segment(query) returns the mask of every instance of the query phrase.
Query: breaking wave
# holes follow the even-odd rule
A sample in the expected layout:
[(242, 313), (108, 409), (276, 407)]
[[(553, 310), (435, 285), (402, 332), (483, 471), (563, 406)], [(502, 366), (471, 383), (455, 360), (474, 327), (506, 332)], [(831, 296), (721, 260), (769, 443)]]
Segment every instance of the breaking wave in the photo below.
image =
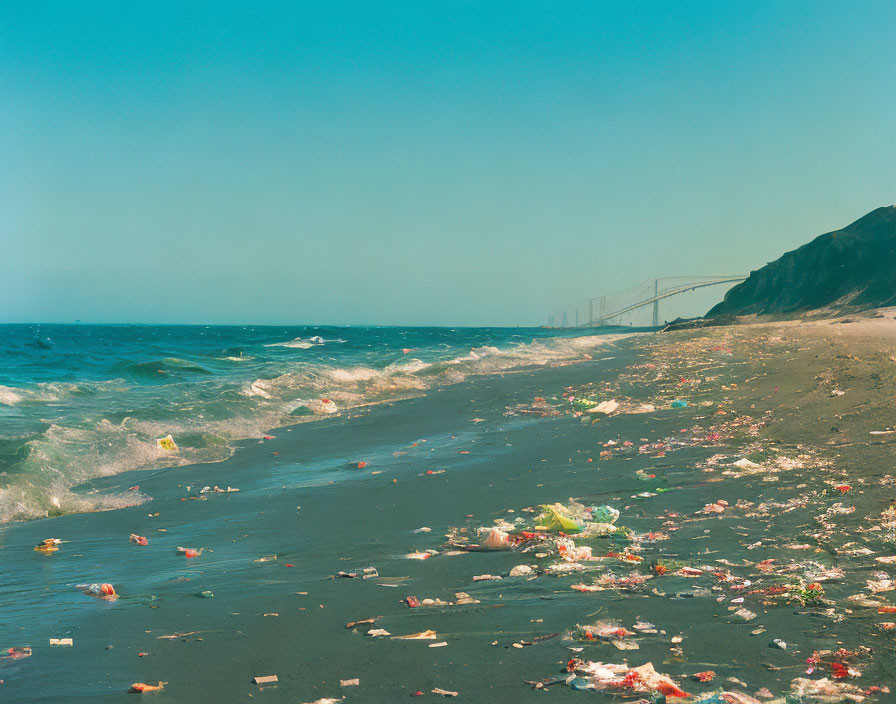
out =
[[(130, 506), (148, 500), (139, 491), (87, 492), (79, 484), (133, 470), (220, 461), (230, 457), (238, 441), (261, 437), (269, 428), (308, 421), (372, 403), (420, 395), (429, 389), (459, 382), (473, 375), (494, 374), (540, 366), (569, 364), (591, 358), (589, 352), (627, 335), (560, 337), (539, 336), (524, 343), (515, 331), (430, 331), (407, 329), (344, 329), (345, 337), (295, 336), (288, 342), (269, 341), (271, 333), (252, 329), (138, 329), (135, 339), (117, 340), (132, 328), (96, 328), (90, 356), (73, 358), (60, 334), (52, 336), (52, 347), (31, 348), (41, 359), (20, 364), (14, 375), (0, 376), (0, 408), (0, 522)], [(68, 379), (26, 379), (37, 367), (45, 377), (56, 373)], [(170, 434), (178, 447), (168, 451), (156, 441)], [(284, 348), (306, 350), (301, 357), (285, 355)], [(327, 348), (328, 341), (341, 343), (339, 347)]]

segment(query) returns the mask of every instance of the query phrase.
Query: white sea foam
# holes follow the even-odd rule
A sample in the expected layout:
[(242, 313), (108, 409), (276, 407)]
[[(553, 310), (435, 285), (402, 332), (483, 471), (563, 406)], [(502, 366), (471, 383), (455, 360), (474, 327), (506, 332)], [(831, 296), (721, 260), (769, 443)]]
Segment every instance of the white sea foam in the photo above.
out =
[(0, 404), (12, 406), (21, 401), (22, 397), (20, 393), (16, 393), (20, 390), (14, 388), (0, 385)]
[[(0, 522), (69, 512), (111, 509), (147, 500), (137, 492), (76, 494), (72, 488), (88, 480), (140, 469), (219, 461), (230, 456), (238, 440), (261, 437), (269, 428), (314, 419), (378, 401), (405, 398), (477, 375), (486, 375), (539, 366), (567, 364), (591, 358), (591, 352), (629, 335), (544, 339), (508, 347), (480, 346), (448, 359), (402, 359), (381, 367), (365, 364), (339, 366), (303, 363), (285, 367), (289, 370), (273, 377), (223, 383), (214, 379), (157, 387), (133, 387), (120, 380), (81, 383), (53, 382), (26, 388), (0, 386), (0, 403), (28, 408), (27, 403), (78, 402), (98, 395), (102, 403), (91, 407), (105, 408), (106, 393), (138, 389), (142, 395), (134, 397), (134, 413), (153, 414), (142, 405), (164, 399), (165, 409), (156, 420), (128, 417), (114, 421), (107, 418), (91, 421), (84, 415), (54, 414), (55, 421), (36, 435), (22, 436), (27, 455), (15, 473), (0, 478)], [(161, 449), (154, 440), (171, 433), (180, 448), (176, 453)], [(282, 361), (274, 369), (284, 369)]]
[[(62, 382), (41, 382), (27, 388), (9, 387), (0, 385), (0, 404), (11, 405), (22, 403), (51, 403), (60, 401), (68, 395), (86, 390), (90, 385), (84, 385)], [(102, 385), (109, 382), (100, 382), (92, 384), (92, 386)]]
[(313, 336), (306, 339), (298, 337), (288, 341), (264, 344), (265, 347), (281, 347), (297, 349), (310, 349), (310, 348), (324, 345), (328, 343), (345, 343), (346, 340), (337, 338), (331, 339), (326, 339), (319, 336)]

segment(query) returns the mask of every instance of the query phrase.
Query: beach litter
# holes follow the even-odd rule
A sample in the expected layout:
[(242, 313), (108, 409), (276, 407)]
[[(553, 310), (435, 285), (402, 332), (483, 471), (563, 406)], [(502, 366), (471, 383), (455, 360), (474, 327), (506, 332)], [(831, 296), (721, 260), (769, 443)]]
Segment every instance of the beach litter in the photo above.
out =
[(438, 637), (436, 631), (432, 630), (425, 630), (420, 632), (402, 636), (392, 636), (391, 640), (436, 640)]
[(7, 654), (2, 657), (8, 659), (17, 660), (31, 657), (32, 653), (31, 647), (27, 646), (14, 646), (6, 649)]
[(164, 685), (168, 683), (159, 681), (154, 685), (140, 682), (132, 684), (127, 691), (128, 693), (137, 694), (141, 694), (158, 692), (164, 690)]
[(572, 675), (568, 680), (569, 687), (578, 690), (622, 690), (637, 693), (657, 692), (665, 696), (679, 697), (683, 698), (691, 696), (679, 688), (669, 676), (658, 673), (650, 662), (635, 668), (629, 667), (627, 663), (617, 664), (573, 659), (567, 664), (567, 669)]
[(604, 401), (587, 410), (586, 413), (601, 413), (607, 415), (614, 413), (618, 409), (620, 404), (614, 399), (610, 400)]
[(112, 584), (108, 583), (91, 583), (89, 584), (80, 584), (75, 587), (80, 590), (86, 595), (109, 601), (117, 600), (118, 596)]
[(171, 452), (177, 451), (179, 449), (173, 438), (171, 434), (169, 434), (162, 438), (156, 439), (156, 443), (159, 448), (166, 451)]
[(349, 572), (341, 571), (330, 577), (333, 579), (339, 578), (356, 579), (354, 578), (370, 579), (379, 577), (377, 569), (373, 567), (367, 567), (354, 572)]
[(44, 540), (33, 549), (36, 551), (48, 555), (57, 552), (62, 541), (61, 539), (53, 538), (49, 538)]

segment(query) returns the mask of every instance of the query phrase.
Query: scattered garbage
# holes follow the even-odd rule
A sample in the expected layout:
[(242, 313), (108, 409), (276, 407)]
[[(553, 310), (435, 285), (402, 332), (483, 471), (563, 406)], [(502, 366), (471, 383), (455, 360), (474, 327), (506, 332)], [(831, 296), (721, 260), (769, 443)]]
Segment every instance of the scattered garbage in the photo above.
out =
[(44, 540), (33, 549), (36, 551), (48, 555), (56, 552), (59, 550), (59, 546), (62, 542), (62, 540), (55, 538), (49, 538)]
[(681, 690), (669, 676), (658, 673), (650, 662), (633, 669), (626, 664), (618, 664), (598, 662), (590, 662), (574, 659), (569, 662), (567, 669), (572, 675), (568, 681), (570, 687), (577, 690), (615, 690), (630, 691), (634, 693), (644, 693), (657, 692), (663, 695), (683, 698), (691, 695)]
[(604, 401), (587, 410), (588, 413), (600, 413), (609, 415), (616, 411), (619, 407), (619, 403), (614, 399), (612, 400)]
[(159, 681), (157, 684), (153, 685), (141, 682), (132, 684), (128, 690), (128, 693), (139, 694), (158, 692), (164, 690), (164, 685), (168, 683)]
[(171, 434), (169, 434), (162, 438), (156, 439), (156, 443), (159, 448), (166, 451), (171, 452), (177, 451), (179, 449), (173, 438)]
[[(545, 668), (574, 652), (563, 672), (531, 684), (536, 689), (555, 685), (660, 700), (677, 697), (707, 704), (805, 703), (858, 702), (890, 691), (865, 674), (887, 656), (896, 626), (896, 590), (896, 580), (887, 570), (896, 564), (896, 504), (883, 508), (896, 482), (890, 475), (852, 473), (822, 448), (769, 439), (762, 433), (774, 412), (738, 406), (729, 392), (745, 380), (720, 379), (709, 363), (710, 350), (684, 346), (675, 353), (693, 367), (683, 373), (666, 359), (629, 367), (618, 379), (513, 406), (505, 415), (556, 417), (565, 412), (593, 436), (568, 462), (592, 479), (583, 496), (564, 501), (549, 483), (538, 505), (505, 507), (484, 519), (481, 514), (448, 531), (446, 546), (439, 544), (430, 527), (400, 529), (414, 541), (383, 557), (383, 571), (402, 564), (401, 572), (438, 574), (447, 559), (463, 554), (475, 567), (454, 576), (472, 592), (449, 592), (401, 577), (381, 577), (376, 567), (348, 568), (332, 578), (374, 580), (378, 586), (398, 588), (384, 614), (344, 623), (359, 648), (393, 648), (376, 638), (426, 642), (427, 649), (450, 646), (432, 629), (409, 633), (429, 622), (445, 634), (444, 620), (454, 607), (484, 603), (486, 607), (465, 612), (504, 608), (521, 594), (531, 623), (552, 623), (534, 610), (541, 601), (568, 600), (577, 610), (557, 634), (529, 624), (491, 643), (509, 656), (544, 641)], [(787, 693), (747, 687), (743, 662), (706, 662), (693, 656), (705, 634), (687, 630), (694, 615), (741, 638), (767, 672), (815, 676), (791, 679)], [(110, 601), (119, 597), (111, 583), (77, 584), (84, 594)], [(659, 659), (652, 648), (667, 653), (658, 673), (650, 661), (636, 667), (584, 657)], [(645, 412), (642, 437), (618, 424), (619, 415)], [(624, 394), (640, 377), (653, 383), (650, 400)], [(278, 555), (264, 555), (252, 561), (271, 565), (256, 570), (272, 576), (279, 568)], [(51, 537), (33, 549), (48, 555), (57, 552), (62, 541)], [(199, 640), (199, 631), (150, 637), (173, 641)], [(30, 646), (6, 649), (5, 659), (30, 657)], [(135, 693), (161, 691), (165, 683), (131, 685)], [(193, 497), (240, 491), (205, 486)], [(875, 664), (870, 646), (848, 641), (864, 635), (881, 655)], [(354, 594), (374, 586), (359, 582), (340, 586)], [(171, 435), (156, 441), (164, 451), (177, 451)], [(202, 554), (203, 548), (176, 548), (187, 559)], [(255, 676), (257, 685), (277, 684), (277, 675)], [(793, 633), (789, 621), (801, 619), (813, 625)], [(52, 638), (49, 645), (74, 647), (72, 638)], [(340, 679), (341, 687), (361, 686), (359, 678)], [(677, 683), (704, 690), (715, 689), (690, 696)], [(147, 537), (130, 534), (132, 544), (148, 546)], [(455, 698), (458, 692), (436, 688), (430, 693)], [(199, 598), (214, 598), (215, 592), (186, 590)], [(835, 626), (849, 618), (857, 627), (840, 631)], [(832, 433), (841, 448), (845, 434)], [(432, 562), (409, 566), (403, 559)], [(342, 701), (323, 698), (314, 704)], [(367, 461), (351, 462), (363, 470)], [(425, 477), (445, 471), (429, 469)]]
[(27, 658), (32, 655), (32, 649), (28, 646), (16, 646), (14, 647), (7, 648), (6, 652), (7, 654), (3, 657), (7, 659), (17, 660)]
[(434, 630), (426, 630), (417, 633), (401, 636), (392, 636), (392, 640), (436, 640), (438, 636)]
[(82, 584), (76, 585), (77, 589), (81, 590), (84, 594), (109, 601), (113, 601), (119, 598), (112, 584), (108, 583), (91, 583), (89, 584)]
[(354, 572), (349, 572), (341, 571), (332, 576), (335, 578), (347, 578), (351, 579), (356, 578), (369, 579), (376, 578), (379, 576), (376, 568), (372, 567), (367, 567)]

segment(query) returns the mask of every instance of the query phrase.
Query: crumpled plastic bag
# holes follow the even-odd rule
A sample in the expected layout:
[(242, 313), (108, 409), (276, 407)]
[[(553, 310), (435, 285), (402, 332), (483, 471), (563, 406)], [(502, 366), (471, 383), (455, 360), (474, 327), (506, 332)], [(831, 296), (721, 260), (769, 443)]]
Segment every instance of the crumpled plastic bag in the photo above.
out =
[(568, 562), (575, 562), (592, 560), (592, 548), (587, 546), (577, 546), (572, 540), (561, 538), (556, 541), (556, 546), (559, 554)]
[(611, 523), (587, 523), (579, 532), (577, 535), (581, 538), (590, 538), (606, 536), (624, 530), (624, 529)]
[(866, 697), (862, 689), (847, 682), (839, 682), (824, 678), (817, 680), (813, 680), (806, 678), (797, 678), (791, 681), (791, 695), (805, 701), (820, 704), (838, 704), (842, 702), (862, 702)]
[(607, 689), (627, 689), (634, 692), (658, 692), (667, 696), (686, 697), (690, 695), (681, 690), (669, 676), (657, 672), (650, 661), (637, 668), (631, 668), (626, 664), (617, 664), (597, 662), (587, 662), (577, 665), (575, 669), (576, 673), (585, 676), (577, 679), (586, 679), (588, 684), (584, 686), (580, 685), (574, 688), (585, 688), (602, 690)]
[(607, 505), (603, 505), (601, 506), (593, 506), (590, 510), (591, 521), (604, 524), (615, 524), (620, 515), (619, 510)]
[(602, 413), (607, 415), (611, 414), (619, 408), (619, 403), (614, 399), (610, 400), (604, 401), (587, 410), (588, 413)]
[(556, 504), (546, 504), (541, 506), (542, 511), (537, 520), (538, 524), (549, 530), (556, 531), (560, 531), (572, 534), (580, 532), (584, 525), (584, 521), (580, 518), (574, 515), (565, 507), (558, 503)]
[(496, 527), (483, 527), (478, 529), (477, 533), (481, 547), (492, 550), (507, 550), (511, 548), (511, 543), (508, 534), (502, 530)]

